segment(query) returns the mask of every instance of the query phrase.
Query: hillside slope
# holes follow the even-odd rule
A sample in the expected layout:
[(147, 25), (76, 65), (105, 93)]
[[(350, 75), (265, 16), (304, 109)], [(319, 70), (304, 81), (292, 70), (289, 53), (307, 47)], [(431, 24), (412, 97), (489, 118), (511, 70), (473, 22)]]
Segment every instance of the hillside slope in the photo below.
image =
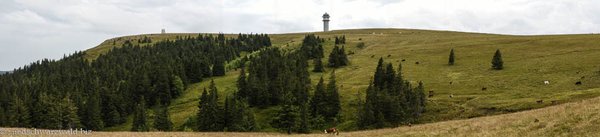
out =
[[(414, 125), (411, 127), (406, 126), (395, 128), (363, 131), (347, 132), (342, 131), (339, 135), (342, 136), (476, 136), (480, 137), (511, 136), (597, 136), (600, 128), (600, 104), (600, 98), (594, 98), (585, 100), (538, 109), (502, 115), (490, 116), (461, 120), (456, 120), (418, 125)], [(271, 133), (224, 133), (178, 132), (93, 132), (90, 136), (202, 136), (221, 137), (234, 136), (238, 137), (253, 136), (290, 136), (290, 135)], [(312, 133), (314, 134), (296, 135), (291, 136), (332, 136), (321, 133)], [(14, 130), (24, 130), (22, 129), (3, 129), (3, 131)], [(600, 89), (590, 89), (593, 90), (600, 90)]]
[[(591, 90), (600, 87), (600, 59), (600, 35), (560, 35), (538, 36), (518, 36), (423, 30), (391, 29), (361, 29), (357, 30), (342, 30), (327, 32), (317, 32), (316, 35), (328, 39), (324, 47), (326, 57), (333, 46), (333, 36), (346, 35), (346, 50), (349, 54), (351, 65), (335, 70), (340, 90), (343, 111), (342, 116), (345, 122), (338, 127), (345, 130), (354, 130), (353, 122), (358, 102), (364, 97), (365, 91), (380, 56), (387, 62), (402, 63), (404, 76), (413, 82), (424, 81), (426, 91), (432, 91), (436, 94), (428, 100), (427, 111), (421, 119), (423, 123), (443, 121), (514, 112), (549, 106), (554, 104), (580, 100), (600, 96), (600, 90)], [(180, 126), (191, 116), (197, 112), (198, 98), (202, 88), (207, 87), (208, 80), (200, 83), (192, 84), (180, 98), (174, 100), (169, 110), (176, 128)], [(88, 58), (92, 59), (126, 39), (135, 39), (144, 36), (152, 37), (153, 41), (171, 39), (180, 36), (194, 36), (198, 34), (155, 34), (149, 35), (130, 36), (108, 40), (99, 46), (88, 50)], [(307, 33), (296, 33), (292, 34), (270, 34), (273, 45), (285, 48), (296, 48)], [(235, 84), (239, 71), (230, 71), (224, 76), (214, 78), (221, 95), (226, 95), (236, 90)], [(501, 49), (506, 69), (498, 71), (490, 70), (492, 56), (496, 49)], [(264, 127), (273, 113), (270, 109), (256, 111), (259, 124)], [(456, 66), (447, 66), (448, 54), (453, 47), (456, 54)], [(311, 73), (313, 86), (320, 76), (328, 77), (331, 68), (325, 73)], [(127, 124), (111, 128), (111, 130), (128, 130)], [(365, 47), (356, 47), (361, 42), (365, 43)], [(547, 80), (549, 85), (542, 84)], [(581, 81), (581, 85), (574, 84)]]

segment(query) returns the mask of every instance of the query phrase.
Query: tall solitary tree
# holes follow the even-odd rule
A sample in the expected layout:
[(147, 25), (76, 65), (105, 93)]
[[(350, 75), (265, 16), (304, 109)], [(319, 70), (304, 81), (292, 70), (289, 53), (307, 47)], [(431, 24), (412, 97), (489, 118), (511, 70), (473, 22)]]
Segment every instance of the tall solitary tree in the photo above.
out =
[(451, 49), (450, 53), (449, 58), (448, 64), (450, 65), (454, 65), (455, 61), (454, 49)]
[(496, 70), (502, 70), (503, 68), (503, 62), (500, 50), (498, 49), (497, 49), (494, 55), (491, 64), (492, 62), (492, 68)]

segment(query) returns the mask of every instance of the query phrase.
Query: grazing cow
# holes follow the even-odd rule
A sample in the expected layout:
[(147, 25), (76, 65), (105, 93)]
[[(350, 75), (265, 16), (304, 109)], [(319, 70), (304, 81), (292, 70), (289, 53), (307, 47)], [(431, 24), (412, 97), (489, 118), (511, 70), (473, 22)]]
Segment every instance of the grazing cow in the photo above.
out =
[(549, 81), (545, 80), (547, 81), (544, 81), (545, 86), (546, 85), (549, 85), (550, 84)]
[(372, 55), (371, 58), (374, 58), (375, 55)]
[(387, 58), (388, 56), (388, 58), (392, 56), (389, 54), (388, 54)]
[(416, 62), (414, 63), (418, 65), (419, 63), (420, 62)]
[(450, 93), (449, 98), (453, 98), (453, 94), (451, 94)]
[(453, 82), (451, 82), (453, 81), (449, 82), (450, 86)]
[(326, 129), (325, 128), (324, 133), (329, 134), (327, 133), (338, 135), (339, 133), (339, 131), (334, 127), (332, 128)]
[(402, 62), (407, 61), (404, 59), (402, 59)]
[(574, 84), (577, 85), (581, 85), (583, 83), (580, 81), (578, 81)]
[(481, 91), (482, 90), (483, 91), (487, 90), (487, 87), (482, 87)]
[(434, 96), (434, 92), (435, 91), (431, 90), (430, 89), (428, 97), (430, 98)]
[(538, 100), (536, 101), (538, 104), (542, 104), (543, 102), (543, 100)]
[(540, 121), (536, 118), (537, 119), (534, 119), (535, 124), (536, 123)]

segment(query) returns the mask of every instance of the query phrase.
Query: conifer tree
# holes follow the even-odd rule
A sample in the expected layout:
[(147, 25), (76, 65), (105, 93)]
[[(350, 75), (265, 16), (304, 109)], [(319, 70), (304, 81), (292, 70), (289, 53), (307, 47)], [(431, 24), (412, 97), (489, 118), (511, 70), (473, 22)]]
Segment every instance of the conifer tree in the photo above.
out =
[(25, 102), (19, 97), (15, 94), (14, 94), (9, 108), (8, 110), (10, 125), (14, 127), (31, 127), (30, 122), (30, 112), (26, 106)]
[(296, 101), (295, 100), (293, 96), (290, 92), (286, 92), (284, 96), (284, 104), (280, 106), (275, 118), (273, 120), (271, 124), (272, 125), (277, 128), (284, 131), (288, 134), (291, 134), (295, 127), (298, 122), (299, 113), (298, 115), (299, 108), (296, 105), (292, 104)]
[(340, 60), (340, 55), (339, 51), (340, 51), (339, 47), (336, 45), (335, 45), (331, 52), (329, 56), (328, 63), (329, 63), (328, 66), (331, 67), (335, 67), (333, 68), (341, 66), (340, 62), (339, 58)]
[(236, 97), (246, 99), (248, 98), (249, 90), (249, 88), (246, 76), (246, 72), (244, 67), (241, 67), (240, 74), (237, 81), (237, 85), (238, 91), (236, 95)]
[(61, 112), (62, 116), (61, 118), (62, 128), (65, 129), (73, 129), (81, 127), (80, 120), (80, 119), (77, 113), (78, 113), (78, 109), (75, 104), (70, 98), (70, 95), (68, 94), (62, 99), (61, 104)]
[(154, 122), (153, 124), (154, 128), (160, 131), (171, 131), (173, 127), (172, 124), (173, 124), (170, 119), (170, 116), (168, 112), (168, 106), (159, 106), (155, 111)]
[(312, 71), (315, 72), (323, 72), (324, 70), (322, 62), (322, 59), (319, 57), (317, 57), (317, 58), (313, 60), (314, 64), (314, 67)]
[(311, 99), (311, 112), (314, 118), (319, 116), (323, 117), (325, 116), (327, 112), (326, 107), (322, 107), (325, 106), (326, 106), (326, 102), (327, 96), (325, 89), (324, 82), (323, 78), (321, 77), (317, 85), (316, 85), (314, 93)]
[(339, 97), (339, 95), (336, 83), (335, 71), (331, 71), (331, 76), (327, 85), (327, 94), (326, 98), (327, 102), (327, 112), (325, 118), (327, 118), (327, 120), (334, 120), (334, 119), (339, 113), (341, 109), (341, 105)]
[(454, 49), (451, 49), (450, 53), (449, 58), (448, 64), (450, 65), (454, 65), (455, 61)]
[(306, 104), (301, 104), (299, 107), (300, 110), (298, 123), (297, 128), (297, 132), (300, 133), (310, 133), (310, 119), (308, 107)]
[(500, 50), (498, 49), (497, 49), (493, 57), (492, 62), (492, 68), (496, 70), (502, 70), (503, 68), (503, 62)]
[(222, 112), (220, 108), (217, 103), (218, 100), (217, 89), (214, 83), (211, 79), (211, 83), (209, 87), (209, 94), (206, 93), (206, 89), (202, 95), (199, 106), (199, 110), (197, 114), (197, 120), (198, 131), (220, 131), (224, 128), (222, 126), (223, 122), (221, 116)]
[(144, 97), (141, 97), (142, 100), (136, 105), (135, 110), (133, 114), (134, 118), (133, 119), (133, 124), (131, 130), (132, 131), (142, 132), (146, 132), (149, 131), (149, 127), (147, 124), (147, 116), (146, 112), (145, 101), (143, 101)]
[(100, 99), (98, 91), (92, 91), (91, 95), (89, 95), (88, 99), (87, 99), (85, 111), (86, 113), (85, 117), (83, 121), (85, 127), (89, 130), (100, 130), (104, 128), (104, 124), (102, 120), (100, 102), (99, 97)]
[(225, 75), (225, 68), (224, 63), (225, 63), (223, 59), (221, 58), (223, 57), (217, 57), (217, 58), (212, 69), (212, 75), (215, 76), (221, 76)]
[(171, 83), (171, 94), (173, 97), (177, 97), (185, 90), (185, 86), (182, 79), (178, 76), (177, 75), (173, 75), (172, 78), (173, 79)]

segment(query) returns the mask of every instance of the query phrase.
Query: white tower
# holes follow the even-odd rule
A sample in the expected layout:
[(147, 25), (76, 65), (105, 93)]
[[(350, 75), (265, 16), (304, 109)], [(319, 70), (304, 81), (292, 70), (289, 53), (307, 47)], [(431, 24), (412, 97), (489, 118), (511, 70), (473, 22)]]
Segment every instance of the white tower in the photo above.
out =
[(329, 20), (330, 22), (329, 17), (330, 17), (329, 14), (325, 13), (322, 17), (323, 17), (323, 28), (324, 26), (323, 30), (324, 29), (323, 31), (325, 32), (329, 31)]

